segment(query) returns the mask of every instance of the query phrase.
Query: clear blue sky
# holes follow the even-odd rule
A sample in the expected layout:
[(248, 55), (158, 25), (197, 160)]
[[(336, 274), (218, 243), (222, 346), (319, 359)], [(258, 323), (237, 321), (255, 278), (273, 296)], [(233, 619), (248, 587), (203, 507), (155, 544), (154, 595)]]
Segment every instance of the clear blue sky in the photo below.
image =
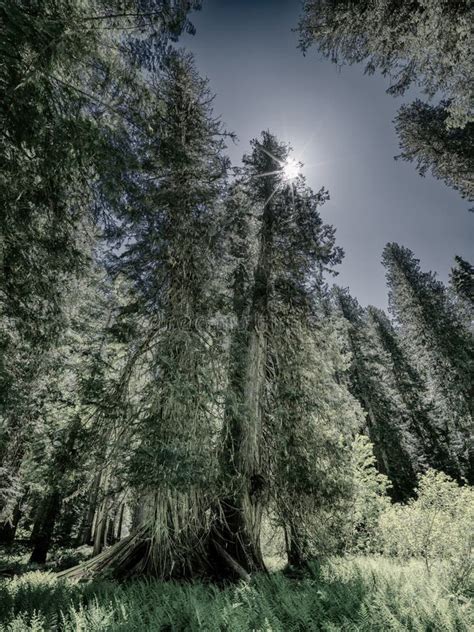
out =
[(392, 121), (402, 101), (385, 94), (386, 80), (377, 76), (364, 76), (362, 67), (345, 67), (341, 69), (310, 50), (305, 58), (297, 48), (297, 34), (291, 31), (297, 24), (300, 5), (299, 0), (204, 0), (203, 10), (190, 16), (198, 32), (193, 36), (184, 36), (179, 42), (194, 53), (200, 73), (209, 78), (211, 89), (216, 93), (215, 112), (220, 115), (228, 130), (236, 132), (240, 142), (230, 146), (228, 152), (234, 164), (240, 164), (241, 155), (249, 149), (249, 140), (266, 128), (294, 147), (294, 157), (305, 163), (304, 173), (310, 186), (316, 190), (323, 186), (330, 190), (331, 200), (320, 209), (324, 220), (336, 226), (338, 244), (344, 248), (346, 255), (337, 282), (348, 287), (363, 305), (386, 306), (385, 274), (379, 260), (385, 243), (395, 241), (412, 249), (420, 260), (423, 268), (437, 271), (442, 280), (447, 280), (455, 253), (472, 260), (474, 237), (474, 214), (467, 211), (468, 205), (457, 193), (430, 177), (421, 178), (412, 165), (392, 159), (399, 151)]

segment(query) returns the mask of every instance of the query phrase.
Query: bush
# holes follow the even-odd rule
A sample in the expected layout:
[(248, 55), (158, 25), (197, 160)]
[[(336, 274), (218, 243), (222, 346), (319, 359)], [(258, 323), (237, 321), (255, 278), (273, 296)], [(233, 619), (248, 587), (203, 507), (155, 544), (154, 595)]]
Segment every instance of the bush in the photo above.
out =
[(432, 571), (433, 565), (444, 562), (443, 566), (448, 574), (451, 588), (458, 592), (472, 590), (474, 563), (472, 551), (474, 539), (474, 490), (467, 486), (461, 487), (446, 474), (434, 470), (430, 470), (418, 480), (417, 498), (404, 505), (394, 505), (384, 511), (379, 520), (379, 542), (385, 554), (403, 559), (416, 558), (423, 560), (428, 571)]
[(348, 523), (347, 552), (366, 553), (373, 552), (379, 548), (378, 528), (379, 518), (390, 506), (390, 499), (386, 496), (390, 485), (389, 479), (384, 475), (378, 472), (371, 442), (365, 435), (360, 435), (355, 438), (352, 449), (353, 491), (353, 498), (350, 511), (347, 517)]

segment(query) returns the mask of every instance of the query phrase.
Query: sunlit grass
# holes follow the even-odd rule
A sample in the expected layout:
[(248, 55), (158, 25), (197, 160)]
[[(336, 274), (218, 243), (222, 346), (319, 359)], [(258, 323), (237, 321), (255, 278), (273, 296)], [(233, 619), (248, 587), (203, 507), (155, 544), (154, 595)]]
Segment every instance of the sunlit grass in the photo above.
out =
[(472, 608), (467, 599), (449, 594), (439, 574), (429, 575), (421, 563), (414, 562), (404, 566), (385, 559), (340, 559), (313, 566), (308, 574), (298, 579), (279, 573), (254, 578), (250, 584), (222, 587), (197, 583), (179, 584), (144, 580), (126, 584), (117, 584), (105, 581), (81, 584), (57, 580), (51, 573), (33, 572), (0, 582), (0, 630), (6, 632), (60, 630), (69, 631), (184, 631), (302, 631), (370, 630), (391, 631), (465, 631), (473, 629), (474, 621)]

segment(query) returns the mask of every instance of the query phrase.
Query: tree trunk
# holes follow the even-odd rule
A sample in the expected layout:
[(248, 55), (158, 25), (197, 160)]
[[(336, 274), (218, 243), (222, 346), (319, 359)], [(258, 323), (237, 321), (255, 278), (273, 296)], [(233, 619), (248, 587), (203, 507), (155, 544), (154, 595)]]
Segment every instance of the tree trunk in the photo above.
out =
[(110, 509), (108, 517), (105, 537), (105, 541), (107, 546), (113, 545), (116, 542), (115, 537), (115, 533), (117, 517), (117, 510), (116, 505)]
[(133, 506), (132, 514), (131, 529), (132, 532), (136, 531), (143, 525), (145, 512), (144, 499), (140, 496), (135, 502)]
[(301, 569), (306, 567), (308, 562), (309, 557), (306, 553), (307, 549), (304, 536), (299, 531), (297, 527), (293, 524), (288, 524), (285, 528), (285, 541), (288, 563), (292, 568)]
[(145, 514), (141, 525), (130, 535), (103, 551), (87, 562), (61, 573), (61, 577), (84, 578), (103, 573), (122, 579), (147, 575), (167, 580), (174, 579), (188, 579), (212, 575), (209, 550), (210, 516), (209, 507), (203, 500), (202, 494), (198, 491), (184, 493), (167, 491), (154, 493), (142, 502)]
[(29, 562), (33, 563), (44, 564), (51, 544), (55, 525), (60, 510), (61, 502), (61, 498), (58, 491), (54, 491), (46, 497), (42, 503), (42, 507), (36, 519), (33, 531), (33, 548)]
[(120, 506), (118, 522), (117, 527), (117, 531), (115, 535), (115, 538), (117, 542), (121, 540), (122, 536), (123, 523), (125, 507), (125, 501), (123, 501)]
[(107, 512), (107, 503), (104, 498), (100, 504), (96, 513), (93, 538), (93, 555), (97, 555), (102, 552), (103, 549), (106, 544), (106, 538), (108, 517)]
[[(232, 367), (229, 390), (229, 402), (225, 417), (225, 442), (222, 462), (229, 489), (234, 491), (221, 502), (215, 533), (216, 543), (248, 573), (266, 570), (261, 550), (260, 538), (266, 483), (262, 470), (261, 457), (262, 432), (267, 374), (268, 352), (267, 338), (269, 325), (268, 305), (273, 244), (273, 208), (267, 203), (263, 211), (258, 260), (256, 265), (249, 312), (248, 317), (243, 311), (237, 314), (238, 322), (231, 359)], [(235, 304), (246, 306), (243, 297), (236, 297)], [(235, 481), (239, 482), (235, 490)]]
[(238, 579), (256, 572), (264, 572), (266, 569), (260, 545), (260, 536), (263, 506), (250, 497), (241, 494), (233, 498), (229, 498), (221, 501), (217, 523), (213, 531), (210, 543), (212, 556), (213, 571), (219, 579), (225, 578)]
[(32, 536), (33, 550), (31, 554), (30, 561), (42, 564), (45, 563), (52, 540), (54, 530), (60, 511), (63, 498), (62, 493), (62, 489), (66, 474), (70, 471), (73, 466), (73, 457), (76, 440), (81, 424), (80, 418), (77, 414), (74, 418), (67, 432), (66, 440), (61, 450), (56, 454), (54, 462), (52, 466), (52, 490), (49, 494), (43, 501), (33, 527)]
[[(273, 248), (272, 226), (273, 210), (268, 202), (274, 191), (275, 180), (262, 192), (262, 228), (257, 246), (259, 251), (251, 300), (250, 313), (244, 316), (236, 334), (238, 340), (234, 350), (238, 369), (231, 377), (228, 409), (225, 414), (224, 447), (221, 461), (225, 482), (221, 500), (209, 499), (201, 489), (187, 489), (183, 492), (172, 488), (159, 488), (145, 503), (145, 514), (136, 531), (79, 568), (70, 570), (66, 576), (75, 577), (107, 571), (119, 577), (148, 574), (165, 579), (195, 578), (201, 576), (248, 578), (250, 573), (266, 570), (259, 542), (266, 485), (261, 463), (262, 431), (267, 373), (268, 297), (270, 289), (270, 270)], [(188, 369), (189, 350), (185, 347), (181, 352), (182, 336), (181, 332), (172, 354), (182, 363), (184, 374)], [(162, 426), (172, 434), (176, 421), (165, 411), (161, 420)], [(180, 279), (171, 276), (169, 294), (173, 293), (174, 283), (178, 297), (183, 293)], [(180, 313), (172, 313), (171, 322), (179, 321), (183, 307), (179, 305)], [(162, 383), (167, 381), (166, 366), (160, 375)], [(186, 319), (192, 320), (193, 314), (191, 301)], [(269, 158), (266, 171), (274, 169), (274, 162)], [(170, 376), (170, 384), (177, 378)]]
[[(248, 573), (266, 571), (261, 550), (260, 539), (265, 483), (260, 464), (260, 451), (263, 405), (263, 391), (265, 383), (266, 355), (266, 342), (263, 332), (263, 322), (255, 317), (252, 322), (254, 329), (249, 333), (243, 374), (234, 381), (235, 390), (230, 396), (239, 399), (236, 415), (231, 403), (232, 410), (226, 417), (227, 439), (223, 455), (224, 467), (228, 479), (227, 485), (231, 493), (221, 501), (214, 533), (217, 544), (221, 547)], [(235, 489), (235, 480), (240, 487)], [(231, 575), (236, 575), (230, 567)]]
[(99, 472), (95, 477), (90, 490), (89, 495), (83, 516), (79, 533), (76, 542), (76, 546), (87, 545), (93, 543), (93, 524), (96, 511), (101, 479), (101, 473)]

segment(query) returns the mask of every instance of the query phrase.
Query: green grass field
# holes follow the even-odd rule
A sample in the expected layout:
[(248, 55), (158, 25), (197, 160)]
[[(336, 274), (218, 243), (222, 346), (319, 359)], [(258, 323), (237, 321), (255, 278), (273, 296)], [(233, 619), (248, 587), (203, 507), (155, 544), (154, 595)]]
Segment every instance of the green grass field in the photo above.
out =
[(254, 578), (250, 584), (233, 585), (222, 588), (203, 584), (181, 584), (144, 581), (122, 584), (101, 581), (81, 584), (56, 579), (52, 573), (36, 571), (0, 581), (0, 631), (7, 632), (59, 630), (71, 632), (124, 631), (251, 631), (274, 632), (347, 630), (360, 632), (368, 630), (392, 631), (468, 631), (474, 629), (473, 609), (467, 597), (448, 593), (440, 572), (428, 574), (422, 563), (414, 562), (403, 566), (387, 559), (357, 558), (328, 561), (320, 566), (313, 566), (306, 576), (296, 579), (279, 572)]

